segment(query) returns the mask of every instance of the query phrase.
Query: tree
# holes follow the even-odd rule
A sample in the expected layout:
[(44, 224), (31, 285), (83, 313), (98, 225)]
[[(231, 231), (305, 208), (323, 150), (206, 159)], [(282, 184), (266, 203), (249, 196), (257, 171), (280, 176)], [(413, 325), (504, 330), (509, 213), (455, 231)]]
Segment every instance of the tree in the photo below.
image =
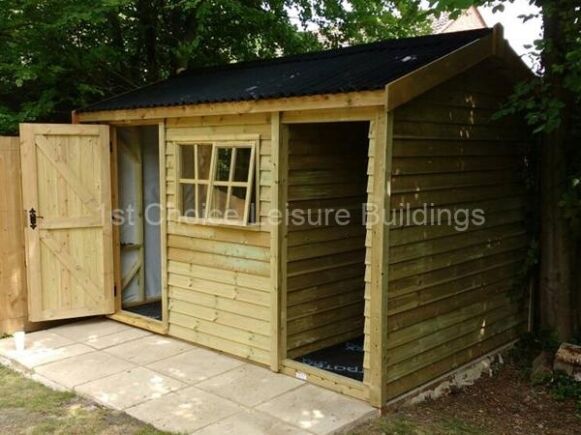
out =
[[(568, 339), (581, 329), (581, 260), (580, 254), (581, 232), (581, 167), (580, 128), (581, 114), (579, 109), (581, 102), (581, 4), (576, 0), (529, 0), (530, 4), (539, 7), (543, 25), (543, 37), (534, 43), (534, 53), (538, 53), (540, 67), (535, 78), (526, 83), (519, 83), (501, 114), (522, 114), (541, 140), (540, 165), (540, 189), (541, 199), (540, 222), (540, 253), (539, 288), (537, 302), (540, 327), (554, 331), (562, 339)], [(501, 11), (506, 3), (515, 0), (432, 0), (432, 4), (440, 10), (457, 12), (471, 5), (489, 5)], [(522, 16), (522, 20), (529, 20), (533, 15)]]
[(396, 0), (138, 0), (0, 0), (0, 134), (16, 133), (19, 121), (69, 121), (71, 109), (163, 79), (184, 69), (217, 64), (296, 53), (345, 44), (420, 33), (428, 30), (428, 16), (415, 3)]

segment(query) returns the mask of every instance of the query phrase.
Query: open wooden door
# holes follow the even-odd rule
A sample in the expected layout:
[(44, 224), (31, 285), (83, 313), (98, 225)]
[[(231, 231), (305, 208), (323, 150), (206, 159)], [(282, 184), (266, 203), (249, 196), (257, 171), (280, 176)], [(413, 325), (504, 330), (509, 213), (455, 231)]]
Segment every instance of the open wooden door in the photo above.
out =
[(91, 125), (23, 124), (20, 128), (23, 200), (27, 223), (25, 230), (29, 315), (30, 321), (41, 321), (107, 314), (114, 313), (113, 245), (112, 240), (109, 127)]

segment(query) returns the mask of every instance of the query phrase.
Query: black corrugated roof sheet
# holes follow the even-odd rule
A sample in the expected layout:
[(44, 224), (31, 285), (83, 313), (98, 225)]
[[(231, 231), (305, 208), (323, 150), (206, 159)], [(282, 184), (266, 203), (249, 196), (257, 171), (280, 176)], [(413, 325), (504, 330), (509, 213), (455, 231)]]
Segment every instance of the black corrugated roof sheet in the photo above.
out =
[(380, 89), (390, 82), (459, 48), (491, 33), (492, 29), (478, 29), (468, 31), (393, 40), (286, 57), (224, 65), (190, 70), (165, 80), (97, 103), (79, 110), (79, 112), (98, 111), (220, 102), (253, 100)]

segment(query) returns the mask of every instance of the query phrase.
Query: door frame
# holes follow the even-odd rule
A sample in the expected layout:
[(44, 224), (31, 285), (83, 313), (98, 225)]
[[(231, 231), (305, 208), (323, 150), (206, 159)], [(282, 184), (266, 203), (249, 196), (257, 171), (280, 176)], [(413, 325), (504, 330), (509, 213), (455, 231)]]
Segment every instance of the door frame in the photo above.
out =
[[(276, 244), (276, 257), (278, 262), (277, 279), (278, 284), (276, 288), (277, 298), (276, 310), (279, 327), (276, 333), (277, 347), (278, 371), (291, 376), (358, 399), (366, 401), (370, 400), (371, 373), (367, 374), (362, 381), (343, 376), (290, 359), (287, 355), (287, 252), (286, 236), (287, 232), (285, 219), (281, 219), (272, 242)], [(276, 178), (284, 181), (279, 183), (279, 190), (276, 194), (278, 200), (286, 206), (288, 183), (288, 151), (289, 129), (293, 124), (366, 122), (375, 132), (379, 108), (369, 108), (340, 110), (329, 112), (315, 110), (304, 113), (281, 112), (274, 128), (278, 133), (277, 138), (279, 152), (273, 158), (279, 171)], [(375, 146), (374, 138), (371, 134), (368, 138), (367, 166)], [(369, 355), (370, 351), (364, 350), (364, 358)], [(370, 177), (366, 172), (366, 179), (368, 184)], [(367, 228), (366, 233), (374, 232)]]
[(122, 281), (120, 261), (120, 232), (118, 226), (113, 225), (114, 274), (115, 284), (115, 313), (107, 317), (114, 320), (156, 333), (167, 335), (169, 326), (167, 271), (167, 217), (166, 194), (166, 153), (165, 130), (165, 120), (153, 120), (130, 122), (123, 122), (107, 123), (110, 127), (111, 147), (111, 172), (112, 210), (116, 210), (118, 206), (118, 172), (117, 149), (117, 128), (124, 127), (141, 127), (158, 125), (159, 156), (160, 202), (160, 214), (161, 256), (160, 260), (161, 266), (161, 310), (162, 320), (157, 320), (131, 312), (123, 310), (122, 303)]

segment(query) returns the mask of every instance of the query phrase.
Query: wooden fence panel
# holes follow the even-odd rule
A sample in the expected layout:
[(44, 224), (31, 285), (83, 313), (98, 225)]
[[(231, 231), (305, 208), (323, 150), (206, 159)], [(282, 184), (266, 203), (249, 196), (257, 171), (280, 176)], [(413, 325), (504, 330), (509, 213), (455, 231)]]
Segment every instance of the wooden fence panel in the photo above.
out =
[(27, 319), (27, 303), (26, 280), (24, 252), (24, 239), (23, 224), (24, 214), (22, 204), (19, 137), (0, 137), (0, 334), (9, 334), (18, 330), (30, 329)]

